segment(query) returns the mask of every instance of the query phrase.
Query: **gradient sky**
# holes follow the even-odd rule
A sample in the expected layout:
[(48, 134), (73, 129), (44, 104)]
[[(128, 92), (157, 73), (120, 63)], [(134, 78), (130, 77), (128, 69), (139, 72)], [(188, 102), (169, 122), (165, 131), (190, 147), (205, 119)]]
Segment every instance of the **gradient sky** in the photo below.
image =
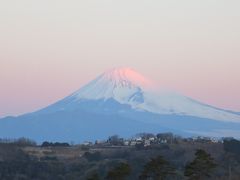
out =
[(33, 111), (50, 104), (68, 95), (104, 71), (112, 67), (125, 66), (132, 67), (148, 77), (158, 82), (160, 86), (167, 87), (206, 103), (223, 108), (240, 111), (240, 10), (240, 0), (234, 0), (111, 0), (43, 0), (39, 1), (29, 0), (9, 0), (0, 2), (0, 117), (20, 114)]

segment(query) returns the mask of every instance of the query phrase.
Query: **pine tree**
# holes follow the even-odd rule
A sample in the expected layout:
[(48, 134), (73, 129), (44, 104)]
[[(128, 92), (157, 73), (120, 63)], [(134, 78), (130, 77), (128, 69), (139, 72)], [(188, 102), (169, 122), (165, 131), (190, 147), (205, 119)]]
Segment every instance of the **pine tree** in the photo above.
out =
[(174, 175), (175, 173), (175, 168), (170, 165), (168, 161), (167, 161), (161, 156), (159, 156), (150, 160), (144, 167), (144, 169), (142, 173), (139, 178), (140, 179), (142, 180), (147, 179), (160, 180), (164, 179), (168, 176), (170, 175)]
[(111, 180), (123, 180), (128, 176), (129, 176), (131, 172), (131, 168), (129, 164), (125, 163), (120, 163), (119, 165), (108, 172), (106, 179)]
[(87, 176), (87, 180), (100, 180), (99, 174), (97, 172), (93, 172), (88, 178)]
[(211, 173), (213, 170), (217, 165), (215, 164), (214, 160), (211, 156), (211, 155), (207, 153), (203, 150), (200, 149), (196, 151), (195, 156), (196, 156), (194, 160), (185, 167), (185, 170), (184, 175), (188, 177), (192, 180), (197, 180), (204, 179), (208, 177), (211, 177)]

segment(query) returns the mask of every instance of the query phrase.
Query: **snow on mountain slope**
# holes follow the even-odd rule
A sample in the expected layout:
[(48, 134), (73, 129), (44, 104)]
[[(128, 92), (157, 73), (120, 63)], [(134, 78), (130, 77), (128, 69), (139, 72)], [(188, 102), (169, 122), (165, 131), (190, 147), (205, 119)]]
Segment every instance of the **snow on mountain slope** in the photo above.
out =
[(240, 138), (240, 115), (237, 113), (216, 108), (199, 102), (176, 93), (158, 91), (152, 82), (130, 68), (116, 68), (106, 72), (82, 88), (71, 95), (47, 107), (36, 112), (26, 114), (16, 117), (11, 117), (0, 119), (0, 138), (16, 138), (25, 137), (36, 140), (38, 142), (48, 141), (71, 142), (69, 141), (81, 142), (87, 140), (105, 139), (111, 135), (117, 134), (123, 137), (129, 137), (137, 133), (146, 132), (152, 133), (169, 132), (184, 136), (208, 135), (218, 137), (226, 136), (231, 137)]
[(60, 102), (61, 106), (59, 103), (49, 107), (53, 109), (55, 105), (56, 110), (64, 110), (66, 105), (69, 107), (74, 106), (75, 108), (76, 103), (80, 103), (85, 100), (95, 101), (100, 100), (106, 101), (110, 99), (113, 99), (121, 104), (125, 104), (129, 105), (134, 109), (138, 111), (146, 111), (158, 114), (171, 114), (185, 116), (192, 116), (204, 118), (221, 121), (232, 122), (240, 122), (240, 115), (216, 108), (199, 102), (179, 94), (171, 92), (165, 92), (157, 91), (153, 82), (149, 80), (140, 74), (129, 68), (114, 68), (104, 73), (94, 80), (82, 88)]
[(151, 88), (153, 83), (149, 80), (147, 79), (143, 76), (129, 68), (116, 68), (106, 72), (100, 76), (95, 80), (94, 80), (84, 87), (72, 95), (78, 99), (90, 99), (94, 100), (102, 99), (106, 100), (107, 99), (112, 98), (122, 103), (137, 102), (142, 102), (142, 93), (144, 89), (149, 89)]
[(224, 110), (207, 105), (192, 99), (185, 96), (180, 95), (176, 93), (164, 93), (156, 95), (152, 95), (152, 94), (147, 93), (143, 96), (145, 96), (145, 102), (142, 104), (140, 104), (136, 107), (141, 108), (147, 110), (147, 111), (156, 113), (161, 114), (172, 114), (183, 115), (192, 116), (211, 119), (216, 120), (228, 122), (236, 122), (240, 123), (240, 116), (232, 113), (230, 113)]

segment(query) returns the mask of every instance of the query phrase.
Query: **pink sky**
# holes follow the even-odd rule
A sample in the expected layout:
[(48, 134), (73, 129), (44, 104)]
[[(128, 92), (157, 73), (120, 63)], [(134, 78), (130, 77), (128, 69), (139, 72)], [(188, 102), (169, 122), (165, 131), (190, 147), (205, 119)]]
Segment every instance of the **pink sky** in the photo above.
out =
[(102, 0), (77, 1), (49, 0), (35, 1), (29, 0), (0, 2), (0, 117), (8, 115), (16, 115), (36, 110), (56, 101), (68, 95), (107, 69), (120, 66), (128, 66), (137, 70), (151, 79), (157, 81), (160, 86), (168, 87), (193, 98), (218, 107), (240, 111), (240, 14), (239, 10), (240, 2), (223, 0), (214, 1), (204, 0), (199, 2), (190, 0), (171, 0), (163, 2), (158, 0), (147, 1), (143, 0), (124, 0), (120, 1)]

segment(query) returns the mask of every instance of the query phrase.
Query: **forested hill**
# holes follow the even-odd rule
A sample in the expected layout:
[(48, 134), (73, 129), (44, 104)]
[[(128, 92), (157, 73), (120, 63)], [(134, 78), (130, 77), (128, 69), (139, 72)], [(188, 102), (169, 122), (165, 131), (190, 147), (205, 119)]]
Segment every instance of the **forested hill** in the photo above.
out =
[[(20, 139), (15, 141), (7, 140), (2, 140), (0, 144), (0, 180), (15, 179), (30, 180), (69, 180), (90, 179), (88, 180), (107, 179), (169, 179), (240, 179), (240, 141), (232, 139), (226, 139), (221, 142), (215, 142), (204, 139), (189, 139), (175, 138), (158, 143), (154, 142), (146, 143), (140, 143), (140, 140), (134, 145), (123, 144), (123, 139), (114, 136), (103, 142), (87, 143), (80, 145), (71, 145), (67, 143), (45, 142), (41, 145), (37, 145), (32, 141), (24, 139)], [(154, 139), (149, 136), (148, 139)]]

